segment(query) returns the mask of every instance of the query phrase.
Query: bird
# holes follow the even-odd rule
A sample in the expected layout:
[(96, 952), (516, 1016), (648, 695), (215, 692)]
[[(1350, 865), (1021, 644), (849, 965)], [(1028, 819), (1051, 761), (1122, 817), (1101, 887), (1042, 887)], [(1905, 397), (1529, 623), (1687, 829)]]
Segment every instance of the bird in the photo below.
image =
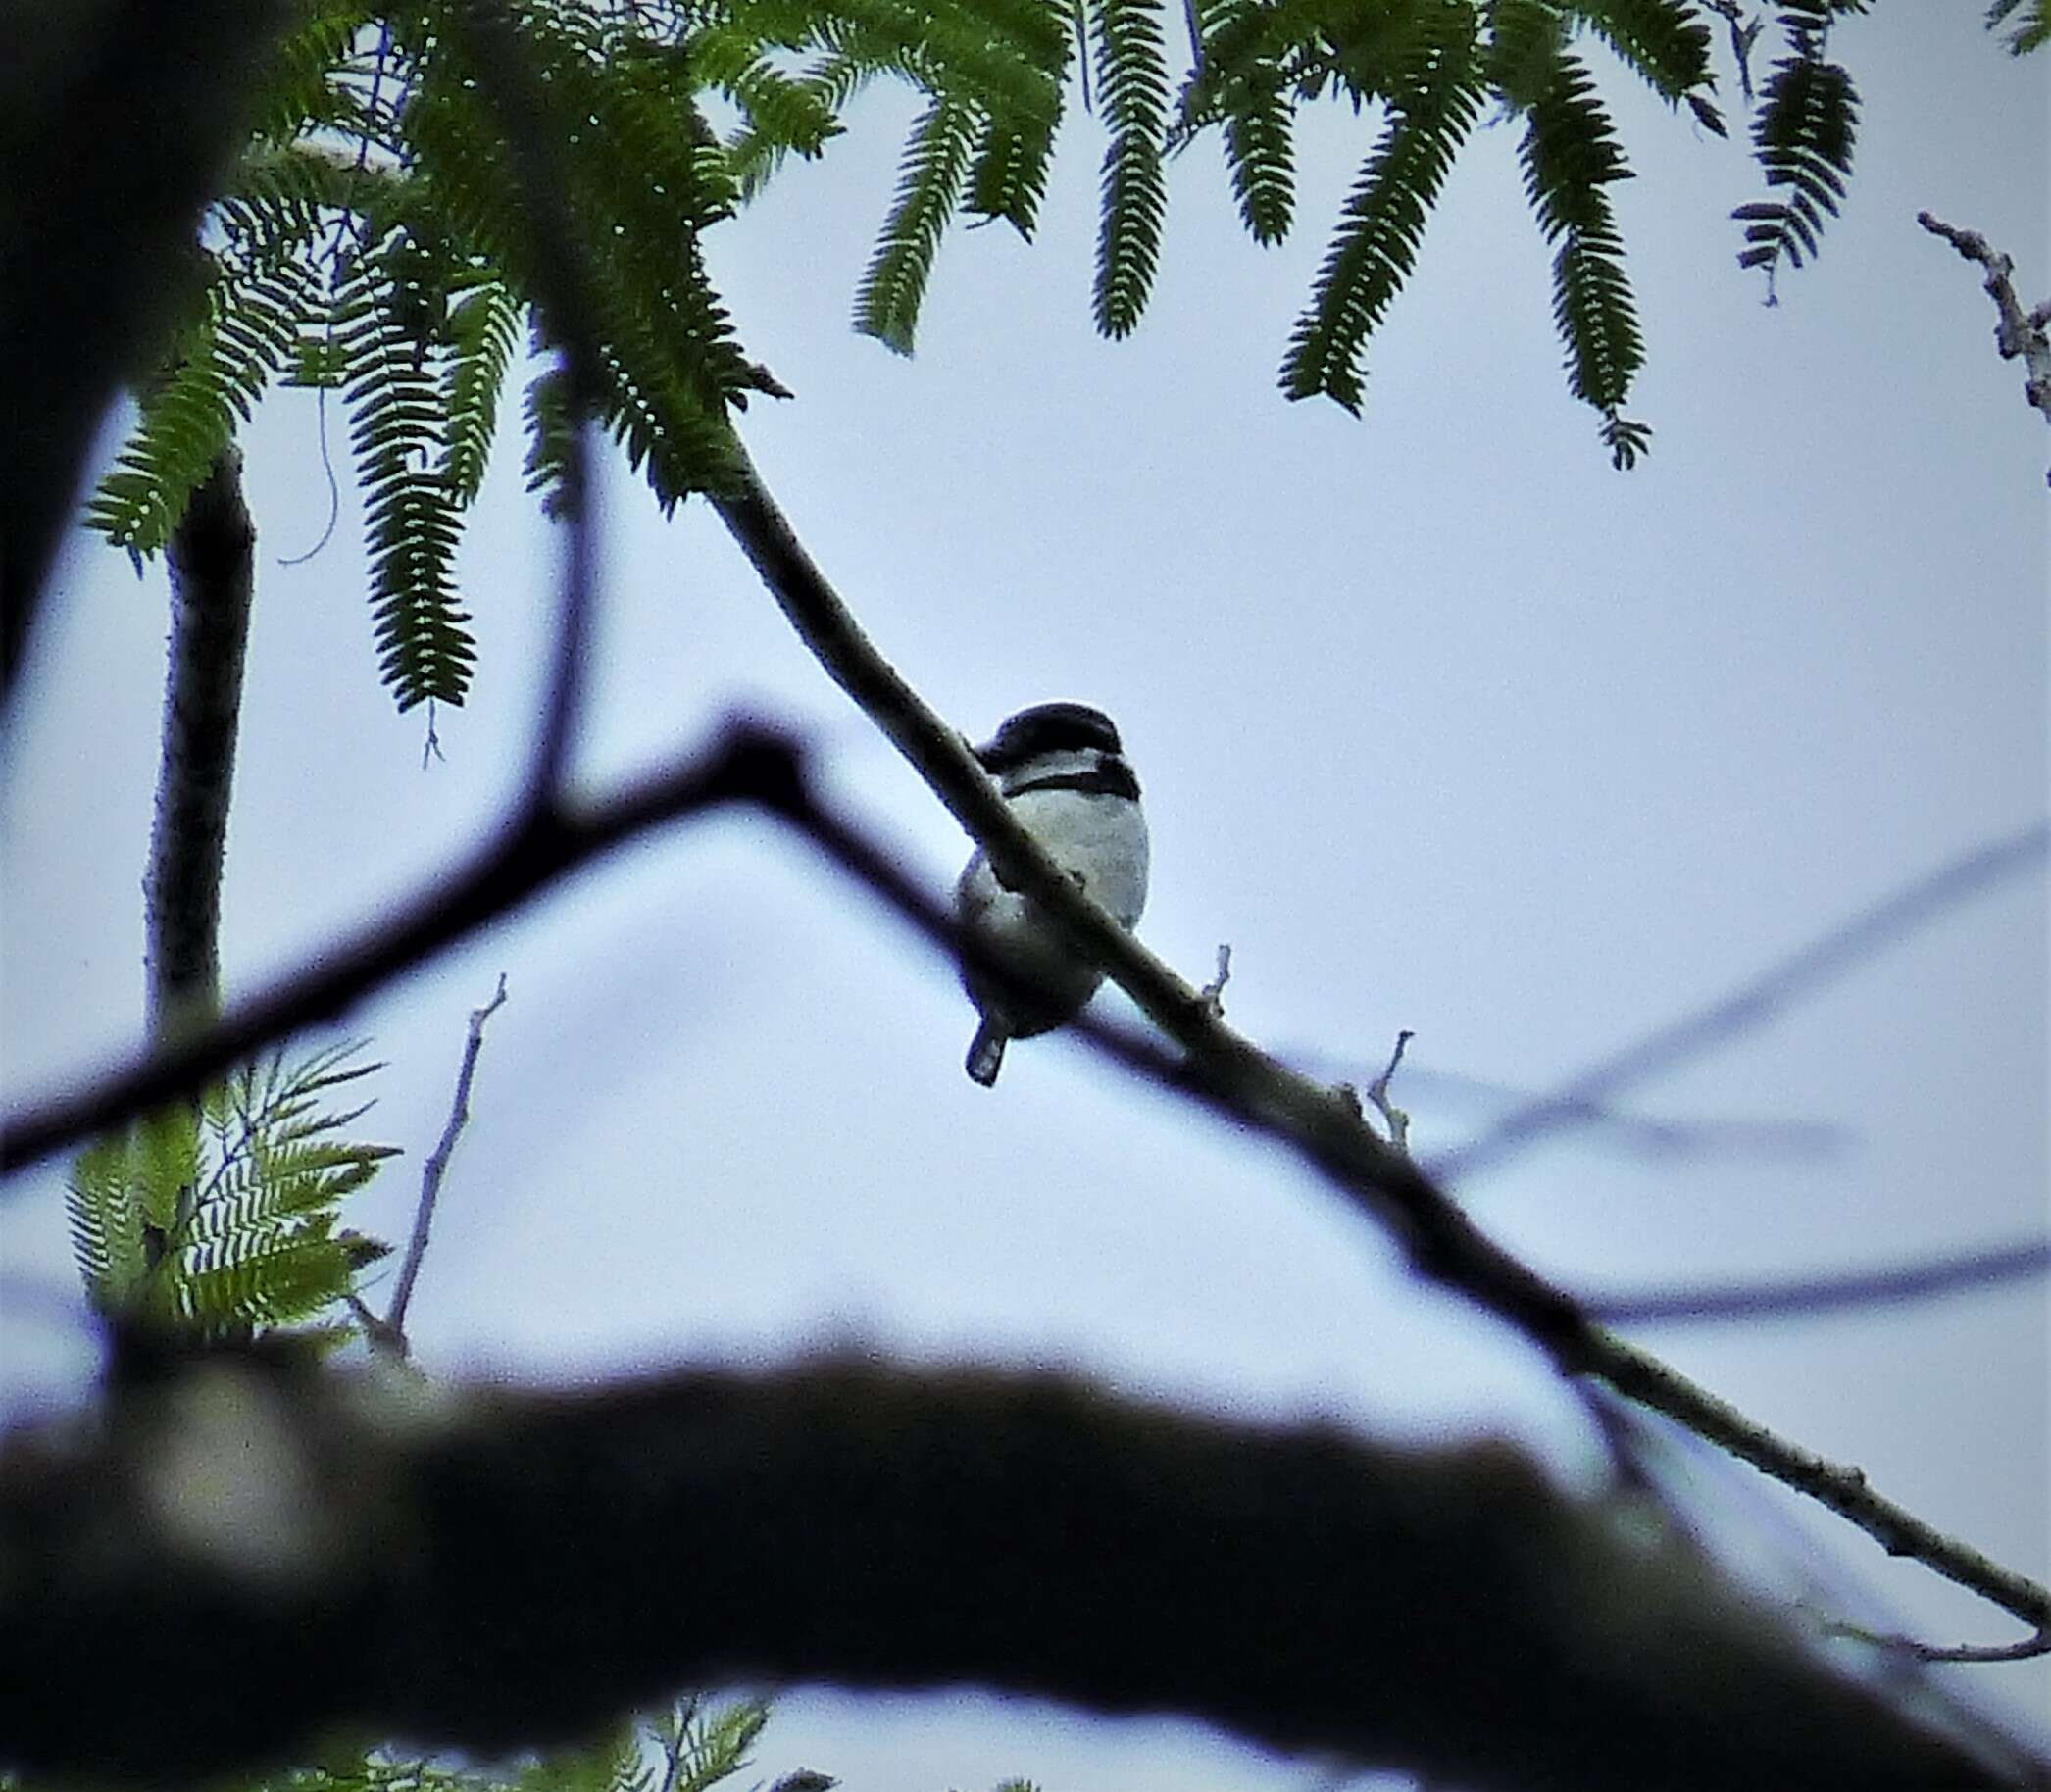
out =
[[(1138, 784), (1115, 724), (1102, 711), (1078, 702), (1037, 704), (1008, 718), (991, 740), (973, 750), (1023, 825), (1089, 896), (1127, 929), (1137, 924), (1147, 892), (1149, 845)], [(969, 1077), (985, 1088), (995, 1083), (1009, 1040), (1047, 1032), (1078, 1014), (1104, 978), (1102, 968), (1078, 954), (1045, 909), (1007, 883), (979, 848), (966, 865), (956, 888), (957, 917), (969, 937), (1001, 957), (1035, 994), (996, 985), (965, 963), (962, 983), (982, 1017), (964, 1063)]]

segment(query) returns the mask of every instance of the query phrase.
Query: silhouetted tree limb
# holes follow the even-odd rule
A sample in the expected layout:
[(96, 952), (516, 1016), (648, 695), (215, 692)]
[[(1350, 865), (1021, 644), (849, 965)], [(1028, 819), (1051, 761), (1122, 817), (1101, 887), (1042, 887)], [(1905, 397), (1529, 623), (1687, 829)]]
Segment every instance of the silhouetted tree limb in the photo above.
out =
[[(270, 1042), (333, 1015), (475, 927), (528, 900), (577, 868), (658, 823), (727, 803), (750, 803), (784, 821), (947, 952), (963, 949), (952, 916), (858, 828), (816, 797), (795, 743), (756, 725), (734, 724), (707, 754), (583, 806), (541, 805), (517, 818), (502, 835), (388, 917), (325, 950), (316, 963), (230, 1011), (215, 1028), (143, 1059), (102, 1082), (13, 1118), (0, 1130), (0, 1166), (25, 1163), (207, 1080)], [(1383, 1146), (1341, 1092), (1308, 1082), (1228, 1031), (1223, 1070), (1206, 1054), (1180, 1063), (1148, 1041), (1087, 1018), (1078, 1029), (1125, 1066), (1295, 1150), (1354, 1207), (1390, 1217), (1416, 1267), (1517, 1325), (1566, 1372), (1595, 1375), (1838, 1512), (1896, 1554), (1911, 1554), (2042, 1631), (2051, 1626), (2051, 1593), (1878, 1494), (1856, 1467), (1832, 1463), (1775, 1434), (1654, 1357), (1593, 1324), (1571, 1297), (1493, 1245), (1409, 1160)], [(993, 961), (979, 968), (1001, 977), (1005, 969)]]
[(336, 1724), (490, 1751), (567, 1737), (681, 1685), (747, 1677), (900, 1688), (980, 1683), (1112, 1713), (1187, 1712), (1277, 1749), (1319, 1749), (1469, 1786), (1627, 1792), (1752, 1786), (1869, 1792), (2046, 1785), (2051, 1771), (1982, 1730), (1947, 1732), (1942, 1704), (1858, 1681), (1730, 1583), (1650, 1510), (1564, 1496), (1517, 1450), (1495, 1441), (1430, 1451), (1367, 1443), (1330, 1428), (1247, 1430), (1119, 1402), (1073, 1380), (818, 1362), (765, 1376), (694, 1372), (593, 1392), (430, 1391), (401, 1378), (337, 1380), (251, 1355), (154, 1364), (132, 1349), (106, 1417), (16, 1431), (0, 1467), (0, 1756), (30, 1770), (166, 1784), (284, 1760)]

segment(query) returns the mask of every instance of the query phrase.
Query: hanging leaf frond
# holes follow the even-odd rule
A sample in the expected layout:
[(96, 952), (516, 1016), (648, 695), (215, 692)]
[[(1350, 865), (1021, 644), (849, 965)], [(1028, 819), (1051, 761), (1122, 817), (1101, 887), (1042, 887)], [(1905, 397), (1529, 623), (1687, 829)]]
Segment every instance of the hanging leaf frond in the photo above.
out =
[(444, 471), (451, 449), (435, 352), (447, 307), (446, 270), (432, 250), (401, 230), (364, 261), (337, 303), (334, 333), (352, 371), (344, 389), (351, 420), (351, 444), (364, 500), (372, 580), (371, 597), (381, 675), (402, 711), (429, 699), (460, 706), (467, 692), (475, 651), (454, 578), (462, 495)]
[(1164, 227), (1167, 196), (1164, 170), (1170, 86), (1159, 0), (1092, 0), (1098, 104), (1111, 135), (1102, 168), (1100, 227), (1093, 300), (1096, 327), (1108, 337), (1122, 337), (1135, 328), (1150, 292)]
[(312, 272), (301, 263), (260, 268), (212, 257), (197, 322), (177, 347), (166, 375), (143, 398), (139, 422), (87, 505), (85, 523), (137, 558), (160, 553), (238, 423), (248, 419), (267, 384), (293, 362), (303, 320), (321, 304)]
[(1570, 391), (1602, 415), (1614, 462), (1621, 470), (1632, 464), (1648, 432), (1624, 427), (1619, 413), (1644, 358), (1642, 338), (1607, 187), (1631, 176), (1613, 126), (1586, 68), (1571, 56), (1561, 57), (1551, 88), (1530, 107), (1520, 152), (1527, 197), (1545, 239), (1557, 246), (1552, 272), (1554, 320), (1566, 349)]
[(1826, 55), (1829, 26), (1834, 15), (1859, 8), (1816, 0), (1779, 9), (1790, 52), (1776, 63), (1762, 89), (1753, 126), (1754, 152), (1770, 188), (1786, 188), (1786, 198), (1740, 205), (1731, 215), (1746, 224), (1739, 265), (1767, 269), (1770, 300), (1781, 261), (1797, 268), (1816, 254), (1826, 216), (1836, 215), (1852, 166), (1859, 102), (1850, 73)]
[(938, 246), (958, 204), (980, 121), (974, 107), (937, 98), (914, 125), (903, 159), (895, 197), (856, 298), (854, 320), (856, 330), (874, 336), (900, 354), (912, 353), (918, 315)]
[[(1581, 0), (1568, 9), (1576, 20), (1588, 25), (1631, 69), (1672, 106), (1695, 99), (1707, 105), (1706, 94), (1714, 87), (1710, 28), (1689, 0)], [(1721, 119), (1710, 124), (1722, 135)]]
[(1322, 394), (1358, 413), (1363, 391), (1361, 362), (1364, 346), (1414, 265), (1428, 208), (1435, 200), (1457, 150), (1475, 125), (1483, 96), (1473, 15), (1460, 6), (1439, 6), (1398, 89), (1388, 97), (1386, 125), (1349, 196), (1313, 289), (1310, 305), (1296, 324), (1280, 374), (1281, 389), (1293, 400)]

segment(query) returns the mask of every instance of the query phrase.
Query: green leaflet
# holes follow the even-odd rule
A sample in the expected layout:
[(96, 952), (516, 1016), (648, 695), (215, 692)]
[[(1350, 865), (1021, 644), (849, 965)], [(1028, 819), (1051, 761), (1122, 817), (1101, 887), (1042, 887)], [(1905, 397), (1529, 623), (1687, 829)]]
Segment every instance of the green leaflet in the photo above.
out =
[(1850, 73), (1826, 55), (1830, 26), (1837, 15), (1863, 10), (1863, 0), (1799, 0), (1778, 10), (1789, 52), (1776, 62), (1762, 88), (1753, 124), (1754, 152), (1770, 188), (1786, 189), (1784, 199), (1752, 202), (1734, 209), (1732, 216), (1746, 225), (1739, 265), (1766, 269), (1772, 302), (1781, 262), (1797, 268), (1817, 253), (1826, 217), (1836, 214), (1853, 162), (1859, 100)]
[(367, 1108), (333, 1109), (326, 1098), (381, 1067), (355, 1062), (362, 1047), (348, 1043), (288, 1063), (277, 1053), (210, 1090), (202, 1104), (167, 1107), (78, 1154), (68, 1180), (67, 1207), (75, 1257), (91, 1303), (102, 1313), (171, 1324), (212, 1338), (311, 1320), (348, 1294), (357, 1269), (384, 1254), (381, 1246), (338, 1232), (341, 1203), (370, 1180), (394, 1148), (352, 1141), (344, 1135)]
[(1988, 30), (1997, 30), (2020, 12), (2021, 18), (2004, 41), (2011, 55), (2022, 56), (2051, 43), (2051, 0), (1990, 0), (1985, 21)]
[(1558, 244), (1552, 269), (1555, 324), (1566, 348), (1570, 390), (1603, 417), (1603, 437), (1619, 470), (1627, 468), (1647, 443), (1649, 430), (1623, 418), (1620, 409), (1644, 359), (1642, 336), (1623, 257), (1623, 243), (1605, 188), (1631, 176), (1611, 123), (1584, 65), (1562, 53), (1546, 89), (1527, 109), (1526, 133), (1520, 148), (1527, 197), (1546, 241)]
[(1169, 95), (1165, 38), (1157, 0), (1090, 0), (1099, 107), (1112, 135), (1102, 163), (1100, 224), (1093, 305), (1097, 328), (1108, 337), (1124, 336), (1135, 328), (1150, 293), (1164, 227), (1167, 198), (1163, 160), (1166, 147)]
[(1349, 197), (1315, 283), (1310, 305), (1295, 326), (1279, 377), (1283, 391), (1293, 399), (1325, 394), (1357, 413), (1362, 399), (1361, 356), (1366, 341), (1413, 268), (1426, 216), (1457, 152), (1478, 117), (1482, 97), (1474, 16), (1465, 7), (1438, 6), (1420, 25), (1405, 66), (1386, 96), (1387, 122)]
[(957, 208), (973, 148), (982, 121), (973, 106), (936, 98), (915, 124), (904, 155), (896, 194), (855, 301), (854, 326), (902, 354), (911, 354), (919, 312), (938, 244)]

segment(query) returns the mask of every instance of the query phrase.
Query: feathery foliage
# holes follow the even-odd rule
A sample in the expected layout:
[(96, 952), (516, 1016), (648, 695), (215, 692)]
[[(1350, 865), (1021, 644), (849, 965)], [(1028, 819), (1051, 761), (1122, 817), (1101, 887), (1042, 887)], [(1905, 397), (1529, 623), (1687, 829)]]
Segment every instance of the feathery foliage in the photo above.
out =
[(2022, 56), (2051, 43), (2051, 0), (1991, 0), (1986, 17), (1987, 29), (1998, 30), (2019, 13), (2021, 17), (2012, 26), (2005, 40), (2006, 46), (2012, 55)]
[(1317, 277), (1309, 306), (1297, 321), (1281, 372), (1281, 387), (1292, 399), (1324, 394), (1357, 413), (1362, 399), (1361, 351), (1412, 269), (1429, 206), (1435, 199), (1458, 149), (1477, 119), (1484, 93), (1475, 15), (1467, 7), (1424, 0), (1411, 11), (1397, 56), (1385, 59), (1386, 44), (1373, 44), (1375, 75), (1387, 114), (1381, 137), (1362, 168)]
[(1858, 111), (1858, 95), (1849, 72), (1826, 54), (1831, 25), (1838, 16), (1864, 11), (1864, 0), (1791, 0), (1777, 10), (1789, 52), (1776, 62), (1761, 89), (1752, 128), (1755, 155), (1770, 187), (1788, 189), (1786, 199), (1752, 202), (1734, 209), (1733, 217), (1745, 224), (1745, 246), (1738, 255), (1739, 265), (1767, 270), (1770, 303), (1775, 300), (1777, 272), (1783, 260), (1796, 269), (1816, 254), (1826, 216), (1836, 214), (1852, 165)]
[[(879, 78), (911, 87), (923, 100), (855, 306), (856, 327), (909, 353), (947, 230), (962, 216), (1035, 230), (1072, 73), (1105, 129), (1093, 308), (1098, 329), (1117, 337), (1136, 327), (1150, 295), (1166, 226), (1166, 155), (1216, 129), (1243, 225), (1257, 244), (1278, 243), (1294, 227), (1298, 109), (1328, 98), (1375, 118), (1374, 135), (1281, 362), (1281, 389), (1361, 408), (1369, 343), (1415, 266), (1427, 215), (1487, 102), (1525, 120), (1525, 187), (1554, 254), (1553, 298), (1573, 391), (1597, 411), (1614, 460), (1628, 466), (1646, 437), (1622, 412), (1644, 354), (1607, 186), (1627, 175), (1602, 98), (1574, 50), (1592, 35), (1668, 102), (1721, 132), (1702, 0), (1183, 0), (1192, 39), (1178, 103), (1162, 0), (507, 0), (504, 12), (533, 105), (511, 105), (464, 0), (308, 0), (255, 101), (256, 125), (196, 248), (165, 367), (87, 513), (92, 526), (139, 558), (162, 550), (196, 484), (273, 380), (341, 393), (365, 505), (376, 655), (398, 706), (464, 700), (475, 666), (459, 560), (465, 517), (482, 487), (509, 379), (525, 378), (526, 479), (551, 510), (561, 505), (576, 427), (548, 301), (565, 291), (564, 241), (538, 239), (537, 216), (562, 219), (596, 416), (666, 510), (733, 476), (732, 412), (777, 384), (746, 357), (707, 271), (703, 240), (785, 167), (825, 152), (855, 96)], [(1762, 86), (1752, 139), (1774, 198), (1743, 208), (1748, 267), (1810, 256), (1850, 168), (1858, 106), (1849, 75), (1826, 55), (1830, 25), (1864, 0), (1780, 0), (1788, 52)], [(2043, 0), (1992, 0), (1986, 20), (2020, 51), (2051, 36)]]
[(68, 1179), (67, 1206), (75, 1259), (92, 1304), (99, 1312), (219, 1338), (310, 1320), (350, 1293), (356, 1271), (386, 1253), (381, 1244), (338, 1230), (340, 1203), (371, 1180), (392, 1147), (355, 1142), (343, 1136), (369, 1104), (335, 1113), (325, 1105), (330, 1094), (381, 1068), (356, 1062), (361, 1045), (344, 1043), (288, 1064), (280, 1052), (231, 1076), (197, 1104), (167, 1107), (80, 1153)]
[(1706, 95), (1713, 82), (1710, 53), (1711, 32), (1688, 0), (1584, 0), (1564, 10), (1590, 28), (1672, 106), (1688, 103), (1699, 121), (1719, 135), (1726, 134), (1722, 118)]
[(1151, 290), (1165, 221), (1167, 197), (1164, 170), (1170, 86), (1159, 0), (1090, 0), (1098, 103), (1112, 134), (1103, 162), (1101, 218), (1093, 297), (1096, 325), (1106, 336), (1124, 336), (1135, 328)]
[(972, 107), (936, 98), (916, 124), (906, 148), (895, 198), (856, 298), (854, 326), (901, 354), (911, 354), (920, 307), (942, 235), (959, 203), (980, 120)]
[(1604, 439), (1619, 470), (1630, 467), (1649, 439), (1649, 429), (1623, 417), (1620, 408), (1643, 361), (1643, 342), (1623, 259), (1623, 245), (1605, 188), (1630, 176), (1623, 153), (1585, 67), (1564, 52), (1557, 57), (1551, 85), (1528, 107), (1526, 130), (1520, 148), (1527, 197), (1547, 242), (1558, 243), (1552, 270), (1554, 318), (1566, 348), (1570, 391), (1602, 415)]

